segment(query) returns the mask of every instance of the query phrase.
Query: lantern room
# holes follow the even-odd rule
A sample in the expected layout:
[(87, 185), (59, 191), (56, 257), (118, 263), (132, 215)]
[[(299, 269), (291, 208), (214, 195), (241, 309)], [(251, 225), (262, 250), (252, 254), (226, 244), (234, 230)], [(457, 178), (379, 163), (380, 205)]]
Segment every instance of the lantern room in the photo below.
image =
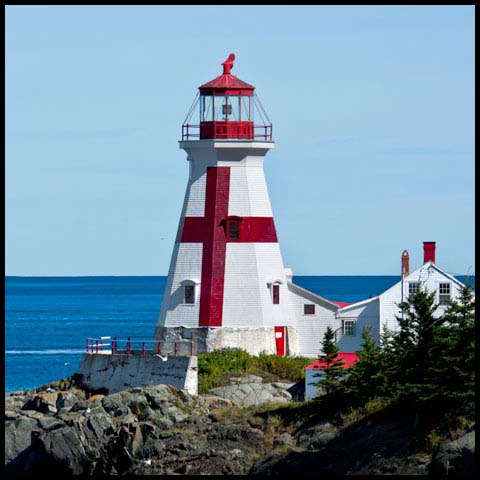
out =
[[(230, 73), (234, 65), (235, 55), (231, 54), (222, 64), (224, 73), (211, 81), (200, 86), (199, 91), (182, 126), (182, 140), (203, 139), (261, 140), (266, 141), (272, 141), (272, 126), (257, 96), (254, 92), (255, 87), (241, 80)], [(190, 123), (195, 111), (199, 116), (199, 124)], [(255, 116), (260, 120), (260, 124), (255, 124)]]

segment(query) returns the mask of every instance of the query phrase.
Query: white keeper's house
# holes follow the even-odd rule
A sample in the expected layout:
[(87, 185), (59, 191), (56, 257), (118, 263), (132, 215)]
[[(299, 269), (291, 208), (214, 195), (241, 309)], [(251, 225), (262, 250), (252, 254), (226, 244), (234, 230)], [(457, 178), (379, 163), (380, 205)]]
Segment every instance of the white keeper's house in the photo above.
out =
[(377, 339), (384, 323), (394, 329), (396, 304), (421, 285), (437, 290), (440, 304), (456, 294), (461, 283), (435, 265), (434, 244), (426, 242), (431, 255), (423, 266), (411, 274), (404, 272), (401, 281), (379, 296), (350, 305), (329, 300), (292, 283), (292, 270), (284, 267), (262, 163), (268, 152), (273, 149), (272, 126), (252, 86), (230, 73), (235, 58), (232, 53), (223, 64), (223, 74), (201, 86), (182, 128), (180, 146), (187, 154), (189, 168), (188, 181), (161, 309), (155, 333), (155, 341), (184, 340), (193, 342), (195, 353), (235, 347), (242, 348), (253, 354), (264, 352), (285, 355), (318, 356), (327, 325), (335, 329), (340, 350), (352, 352), (360, 348), (362, 325), (371, 324)]
[(437, 316), (443, 314), (448, 301), (458, 297), (460, 289), (464, 285), (458, 279), (441, 269), (435, 262), (435, 254), (436, 246), (435, 242), (423, 242), (424, 254), (424, 264), (410, 274), (409, 255), (406, 249), (401, 255), (401, 276), (400, 280), (384, 292), (377, 296), (339, 308), (337, 314), (341, 326), (336, 335), (336, 341), (341, 351), (355, 351), (360, 349), (362, 331), (364, 326), (371, 325), (373, 338), (378, 342), (385, 328), (391, 331), (398, 331), (398, 322), (395, 317), (400, 314), (398, 305), (421, 288), (431, 292), (435, 292), (435, 300), (438, 307), (435, 312)]

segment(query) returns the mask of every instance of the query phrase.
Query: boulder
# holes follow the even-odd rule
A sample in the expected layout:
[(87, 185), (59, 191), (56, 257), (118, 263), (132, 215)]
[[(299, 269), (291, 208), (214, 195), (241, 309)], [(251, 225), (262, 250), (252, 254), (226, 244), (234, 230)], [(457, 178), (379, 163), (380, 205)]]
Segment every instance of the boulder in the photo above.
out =
[[(271, 402), (285, 403), (292, 400), (290, 393), (278, 381), (275, 385), (271, 384), (255, 383), (242, 383), (214, 388), (211, 391), (214, 395), (231, 400), (240, 407), (245, 407), (256, 406)], [(284, 384), (289, 386), (292, 384)]]
[[(33, 432), (40, 433), (40, 428), (36, 419), (24, 416), (20, 416), (15, 421), (7, 421), (5, 424), (5, 464), (9, 463), (16, 458), (23, 452), (30, 447), (32, 439)], [(23, 470), (17, 470), (18, 466), (12, 467), (11, 472), (20, 472)]]
[(247, 376), (237, 377), (232, 377), (230, 378), (230, 382), (231, 384), (246, 383), (263, 383), (263, 378), (259, 376), (253, 375), (245, 375)]
[(327, 421), (323, 421), (311, 427), (301, 430), (296, 437), (296, 443), (298, 446), (308, 450), (318, 450), (340, 434), (340, 430), (331, 423)]
[(432, 461), (430, 467), (431, 474), (436, 475), (467, 475), (474, 471), (475, 461), (475, 431), (470, 431), (461, 437), (444, 445), (437, 450), (432, 457)]
[(56, 402), (56, 398), (51, 395), (53, 394), (43, 394), (46, 396), (41, 395), (37, 395), (31, 400), (27, 401), (23, 408), (25, 410), (34, 410), (43, 413), (49, 414), (53, 414), (57, 413)]

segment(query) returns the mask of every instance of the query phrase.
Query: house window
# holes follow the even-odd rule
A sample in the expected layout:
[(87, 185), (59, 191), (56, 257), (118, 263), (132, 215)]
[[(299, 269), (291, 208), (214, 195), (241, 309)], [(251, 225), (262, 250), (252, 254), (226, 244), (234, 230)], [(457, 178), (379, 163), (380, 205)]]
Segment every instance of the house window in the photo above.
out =
[(344, 319), (343, 322), (343, 335), (350, 336), (355, 336), (355, 323), (356, 323), (354, 319)]
[(410, 283), (409, 284), (409, 293), (408, 291), (409, 298), (412, 298), (420, 289), (420, 283), (418, 282), (412, 282)]
[(195, 286), (193, 285), (185, 285), (184, 290), (184, 303), (187, 304), (194, 304), (195, 302)]
[(450, 296), (450, 283), (440, 283), (439, 286), (439, 305), (447, 305), (451, 297)]
[(273, 304), (279, 304), (280, 302), (280, 295), (279, 284), (273, 284), (272, 287), (272, 296)]
[(239, 221), (235, 221), (231, 220), (233, 221), (228, 222), (228, 238), (231, 239), (238, 239), (239, 237)]
[(315, 305), (313, 304), (304, 304), (304, 314), (307, 315), (311, 315), (315, 314)]

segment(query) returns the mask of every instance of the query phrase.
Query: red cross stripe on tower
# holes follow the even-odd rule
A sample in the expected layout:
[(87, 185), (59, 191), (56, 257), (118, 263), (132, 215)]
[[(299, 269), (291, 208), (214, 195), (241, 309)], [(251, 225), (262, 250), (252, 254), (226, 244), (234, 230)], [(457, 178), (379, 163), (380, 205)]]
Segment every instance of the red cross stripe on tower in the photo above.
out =
[(230, 185), (230, 167), (207, 167), (207, 173), (204, 217), (185, 217), (180, 242), (185, 243), (203, 243), (199, 326), (214, 327), (222, 325), (226, 247), (226, 242), (241, 242), (245, 243), (262, 242), (278, 243), (273, 217), (234, 217), (239, 220), (240, 229), (238, 238), (228, 238), (228, 232), (226, 226), (228, 219), (228, 209)]

